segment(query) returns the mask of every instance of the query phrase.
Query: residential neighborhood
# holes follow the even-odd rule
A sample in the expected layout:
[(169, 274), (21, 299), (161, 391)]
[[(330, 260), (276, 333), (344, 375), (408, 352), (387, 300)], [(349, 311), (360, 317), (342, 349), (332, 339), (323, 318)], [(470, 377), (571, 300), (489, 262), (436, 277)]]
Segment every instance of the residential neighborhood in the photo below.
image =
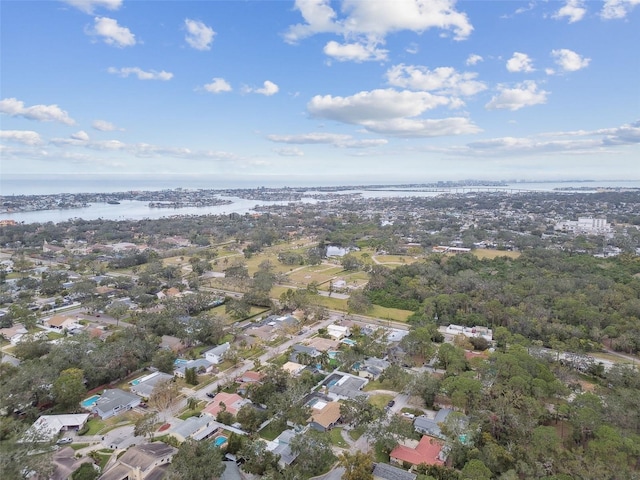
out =
[[(619, 468), (632, 475), (633, 441), (639, 430), (632, 395), (637, 377), (636, 304), (637, 267), (632, 247), (619, 255), (604, 255), (603, 244), (620, 240), (635, 227), (596, 222), (597, 230), (555, 229), (552, 220), (508, 214), (499, 247), (487, 236), (490, 211), (473, 207), (473, 223), (464, 207), (470, 200), (467, 194), (455, 210), (453, 200), (438, 200), (449, 218), (460, 219), (457, 234), (432, 233), (429, 242), (419, 241), (419, 225), (435, 222), (416, 205), (372, 200), (354, 217), (340, 201), (304, 212), (278, 207), (247, 216), (213, 217), (204, 228), (195, 218), (174, 218), (145, 224), (88, 222), (32, 228), (26, 225), (3, 225), (1, 313), (2, 371), (0, 393), (4, 439), (14, 452), (8, 467), (17, 468), (17, 459), (30, 465), (27, 478), (71, 478), (80, 469), (94, 479), (163, 478), (204, 458), (213, 478), (340, 478), (357, 465), (366, 465), (364, 479), (425, 479), (508, 478), (509, 472), (528, 478), (523, 465), (533, 466), (539, 479), (550, 469), (559, 474), (578, 468), (558, 462), (547, 468), (538, 459), (551, 455), (548, 444), (568, 455), (597, 446), (607, 428), (616, 428), (621, 439)], [(503, 235), (516, 224), (543, 229), (544, 235), (524, 238)], [(593, 425), (580, 413), (583, 406), (599, 412)], [(510, 445), (534, 441), (529, 450), (509, 451)], [(587, 450), (596, 465), (606, 465), (598, 450)], [(549, 243), (543, 250), (536, 242), (546, 235)], [(489, 202), (480, 194), (472, 201)]]

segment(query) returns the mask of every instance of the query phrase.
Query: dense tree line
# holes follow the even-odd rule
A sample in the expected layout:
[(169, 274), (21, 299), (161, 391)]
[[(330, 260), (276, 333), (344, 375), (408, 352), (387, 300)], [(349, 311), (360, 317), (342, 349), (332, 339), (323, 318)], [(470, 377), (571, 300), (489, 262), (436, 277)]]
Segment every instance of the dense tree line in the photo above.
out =
[(544, 250), (525, 251), (518, 259), (502, 257), (491, 260), (481, 260), (472, 255), (460, 255), (453, 257), (430, 256), (424, 261), (392, 269), (376, 266), (371, 273), (371, 279), (365, 291), (373, 303), (389, 307), (402, 307), (415, 311), (412, 322), (435, 320), (442, 325), (452, 323), (474, 326), (506, 327), (511, 334), (520, 335), (532, 341), (540, 341), (544, 346), (575, 351), (596, 351), (603, 343), (616, 350), (632, 353), (640, 351), (640, 267), (639, 258), (625, 255), (605, 259)]

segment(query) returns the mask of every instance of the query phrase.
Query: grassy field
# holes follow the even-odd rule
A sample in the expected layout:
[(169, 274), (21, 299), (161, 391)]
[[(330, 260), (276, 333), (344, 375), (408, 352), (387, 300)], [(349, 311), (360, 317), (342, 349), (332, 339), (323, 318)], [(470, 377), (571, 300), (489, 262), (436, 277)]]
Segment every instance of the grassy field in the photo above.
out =
[(419, 259), (415, 257), (406, 255), (377, 255), (372, 257), (380, 264), (388, 266), (395, 266), (409, 264), (417, 262)]
[(479, 249), (475, 249), (470, 252), (480, 259), (493, 259), (499, 257), (506, 257), (514, 259), (518, 258), (522, 254), (519, 252), (507, 251), (497, 250)]
[(394, 398), (393, 395), (387, 394), (374, 394), (369, 397), (369, 401), (371, 404), (376, 406), (380, 408), (385, 408), (388, 403), (388, 402)]
[(341, 428), (334, 428), (329, 431), (332, 445), (336, 446), (340, 448), (348, 448), (348, 444), (344, 439), (341, 434), (342, 430)]
[(397, 309), (379, 306), (380, 305), (374, 305), (371, 311), (366, 314), (368, 316), (388, 320), (396, 321), (401, 322), (405, 322), (414, 312), (406, 310)]
[(288, 281), (297, 286), (305, 286), (314, 281), (320, 284), (328, 282), (344, 271), (341, 266), (332, 266), (324, 264), (319, 266), (305, 266), (301, 268), (295, 269), (288, 274), (287, 277)]
[(261, 437), (267, 440), (272, 441), (286, 429), (286, 425), (278, 425), (278, 422), (271, 422), (258, 432)]

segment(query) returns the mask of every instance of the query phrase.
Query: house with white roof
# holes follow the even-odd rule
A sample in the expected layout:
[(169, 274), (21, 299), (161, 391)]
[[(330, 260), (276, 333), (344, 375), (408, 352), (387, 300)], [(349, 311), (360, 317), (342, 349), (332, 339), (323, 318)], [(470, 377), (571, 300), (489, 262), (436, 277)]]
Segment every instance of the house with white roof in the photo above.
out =
[(223, 361), (225, 353), (230, 349), (230, 344), (231, 343), (227, 342), (223, 344), (215, 347), (203, 353), (205, 358), (214, 365), (220, 364)]
[(85, 424), (91, 414), (86, 413), (84, 414), (72, 414), (50, 415), (41, 415), (24, 434), (23, 441), (41, 442), (49, 442), (56, 438), (60, 433), (65, 431), (80, 430)]

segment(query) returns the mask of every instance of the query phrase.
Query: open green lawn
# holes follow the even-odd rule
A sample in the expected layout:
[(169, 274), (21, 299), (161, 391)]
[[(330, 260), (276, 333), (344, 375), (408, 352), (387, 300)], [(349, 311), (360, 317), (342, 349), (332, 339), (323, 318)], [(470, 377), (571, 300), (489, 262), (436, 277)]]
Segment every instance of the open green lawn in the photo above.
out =
[(191, 410), (193, 409), (187, 409), (177, 417), (181, 419), (184, 420), (194, 416), (199, 416), (201, 412), (201, 409), (197, 409)]
[(480, 259), (492, 259), (505, 256), (506, 257), (515, 259), (520, 257), (521, 253), (517, 252), (501, 250), (479, 249), (474, 249), (471, 253)]
[(261, 437), (267, 440), (271, 441), (275, 439), (279, 435), (287, 428), (286, 425), (279, 424), (279, 422), (271, 422), (258, 432)]
[(384, 408), (388, 403), (388, 402), (394, 398), (394, 396), (389, 394), (374, 394), (369, 397), (369, 402), (374, 405), (380, 408)]
[(102, 420), (100, 418), (96, 417), (97, 418), (91, 418), (87, 423), (87, 424), (89, 426), (89, 430), (83, 435), (95, 435), (99, 433), (106, 425), (106, 423)]
[(378, 305), (374, 305), (371, 311), (369, 311), (366, 315), (371, 317), (401, 322), (406, 322), (409, 317), (415, 312), (411, 311), (392, 308), (384, 307)]
[(391, 267), (400, 265), (411, 264), (416, 262), (420, 259), (407, 255), (376, 255), (374, 257), (378, 264), (386, 265)]
[(351, 429), (348, 433), (352, 440), (356, 441), (364, 434), (365, 428), (363, 427), (357, 427), (359, 428)]
[[(314, 281), (320, 284), (327, 282), (339, 275), (344, 271), (341, 266), (337, 266), (333, 267), (325, 265), (321, 265), (319, 266), (306, 266), (292, 272), (287, 275), (287, 279), (291, 283), (298, 286), (305, 286)], [(319, 269), (316, 267), (323, 267)]]
[(87, 447), (91, 444), (87, 443), (74, 443), (69, 445), (73, 450), (79, 450), (83, 448)]
[(341, 434), (342, 430), (341, 428), (334, 428), (330, 430), (330, 437), (332, 445), (342, 448), (348, 448), (348, 444), (344, 439)]
[(335, 310), (348, 311), (347, 300), (345, 299), (340, 299), (333, 297), (316, 296), (313, 300), (320, 305), (324, 306), (329, 309)]

